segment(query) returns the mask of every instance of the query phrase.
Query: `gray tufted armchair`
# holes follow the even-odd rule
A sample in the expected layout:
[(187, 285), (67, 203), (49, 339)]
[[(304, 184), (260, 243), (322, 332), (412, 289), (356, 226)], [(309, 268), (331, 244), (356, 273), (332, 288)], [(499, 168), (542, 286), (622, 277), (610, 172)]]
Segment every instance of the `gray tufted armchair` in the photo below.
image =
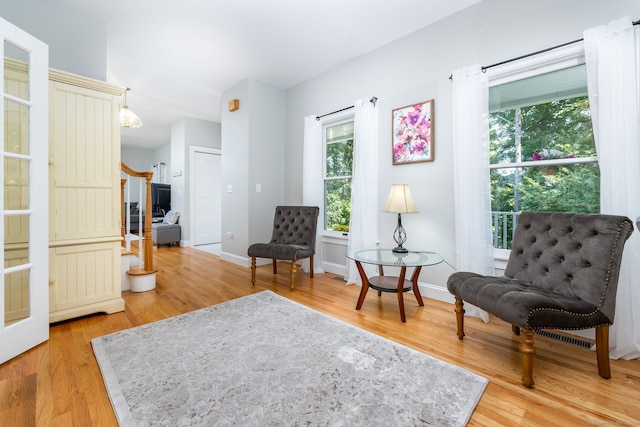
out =
[(256, 265), (256, 258), (272, 258), (273, 274), (277, 274), (277, 260), (291, 260), (290, 279), (290, 288), (293, 289), (295, 280), (296, 268), (296, 262), (301, 259), (310, 258), (310, 277), (313, 278), (313, 261), (315, 250), (317, 220), (319, 213), (319, 208), (314, 206), (277, 206), (275, 210), (272, 237), (270, 243), (254, 243), (248, 249), (248, 254), (251, 258), (251, 269), (252, 285), (255, 285)]
[(458, 334), (459, 340), (464, 338), (464, 316), (463, 301), (469, 302), (510, 323), (515, 334), (522, 334), (520, 348), (522, 357), (523, 383), (528, 388), (533, 386), (534, 331), (540, 329), (557, 329), (564, 330), (596, 328), (596, 350), (599, 374), (605, 378), (610, 378), (608, 334), (614, 319), (618, 279), (624, 244), (633, 231), (633, 222), (627, 217), (610, 215), (537, 212), (522, 212), (516, 229), (509, 260), (504, 275), (500, 277), (483, 276), (469, 272), (456, 272), (449, 277), (447, 285), (449, 290), (455, 297)]

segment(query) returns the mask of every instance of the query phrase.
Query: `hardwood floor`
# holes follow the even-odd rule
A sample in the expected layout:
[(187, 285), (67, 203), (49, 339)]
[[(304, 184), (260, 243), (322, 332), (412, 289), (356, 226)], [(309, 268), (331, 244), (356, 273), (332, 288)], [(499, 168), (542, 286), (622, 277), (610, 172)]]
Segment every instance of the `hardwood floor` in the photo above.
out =
[(572, 344), (536, 336), (537, 353), (534, 364), (534, 389), (525, 389), (520, 382), (519, 339), (511, 334), (511, 327), (494, 317), (488, 325), (473, 317), (466, 320), (464, 341), (457, 340), (453, 305), (425, 298), (425, 307), (419, 308), (413, 295), (405, 295), (406, 323), (400, 323), (396, 295), (384, 294), (380, 297), (370, 289), (361, 311), (354, 310), (360, 287), (347, 285), (333, 274), (319, 274), (312, 280), (299, 271), (294, 291), (289, 291), (289, 268), (283, 263), (277, 276), (272, 275), (270, 265), (258, 267), (256, 288), (251, 287), (249, 269), (221, 261), (217, 256), (189, 248), (164, 247), (154, 250), (155, 265), (159, 270), (156, 290), (140, 293), (123, 292), (127, 307), (124, 312), (109, 315), (99, 314), (51, 325), (50, 340), (0, 366), (0, 426), (108, 426), (117, 425), (90, 343), (92, 338), (183, 313), (267, 289), (320, 311), (486, 377), (490, 382), (470, 420), (469, 426), (501, 425), (550, 426), (571, 426), (640, 425), (640, 361), (611, 360), (612, 379), (606, 380), (598, 376), (595, 352)]

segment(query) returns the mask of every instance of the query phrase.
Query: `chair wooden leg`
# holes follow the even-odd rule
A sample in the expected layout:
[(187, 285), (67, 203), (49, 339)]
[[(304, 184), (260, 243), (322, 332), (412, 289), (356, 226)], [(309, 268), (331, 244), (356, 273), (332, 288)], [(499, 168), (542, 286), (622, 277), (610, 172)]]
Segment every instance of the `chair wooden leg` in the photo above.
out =
[(525, 387), (530, 388), (534, 385), (532, 374), (533, 370), (533, 360), (536, 353), (534, 346), (534, 331), (530, 329), (521, 328), (521, 339), (520, 350), (522, 357), (522, 381)]
[(310, 278), (314, 278), (314, 257), (312, 254), (309, 260), (310, 267), (309, 265), (310, 271)]
[(610, 379), (611, 377), (609, 355), (609, 325), (604, 325), (596, 327), (596, 348), (598, 368), (600, 376), (606, 379)]
[(274, 257), (274, 259), (272, 259), (272, 262), (273, 274), (277, 274), (277, 261)]
[(456, 296), (455, 301), (455, 309), (457, 324), (457, 335), (461, 341), (465, 335), (464, 332), (464, 315), (465, 311), (463, 307), (464, 304), (462, 299)]
[(294, 286), (295, 277), (296, 271), (296, 261), (294, 260), (292, 261), (291, 262), (290, 281), (290, 289), (293, 290)]
[(252, 285), (255, 286), (256, 268), (256, 257), (252, 257), (251, 260), (251, 277)]

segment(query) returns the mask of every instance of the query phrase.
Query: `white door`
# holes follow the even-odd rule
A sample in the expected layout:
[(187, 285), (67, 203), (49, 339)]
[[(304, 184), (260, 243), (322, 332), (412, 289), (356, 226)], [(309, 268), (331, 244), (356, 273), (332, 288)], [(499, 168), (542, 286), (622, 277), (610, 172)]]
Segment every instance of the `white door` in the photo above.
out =
[(194, 246), (217, 243), (221, 243), (221, 155), (218, 150), (207, 150), (207, 152), (203, 151), (196, 151), (194, 155), (195, 203)]
[(49, 336), (48, 277), (48, 104), (48, 46), (6, 21), (0, 18), (1, 55), (4, 59), (4, 67), (0, 67), (0, 74), (3, 82), (2, 99), (0, 103), (0, 133), (4, 138), (4, 144), (0, 151), (0, 170), (3, 180), (0, 190), (2, 205), (0, 214), (3, 224), (0, 228), (0, 244), (5, 253), (0, 262), (0, 364), (47, 340)]

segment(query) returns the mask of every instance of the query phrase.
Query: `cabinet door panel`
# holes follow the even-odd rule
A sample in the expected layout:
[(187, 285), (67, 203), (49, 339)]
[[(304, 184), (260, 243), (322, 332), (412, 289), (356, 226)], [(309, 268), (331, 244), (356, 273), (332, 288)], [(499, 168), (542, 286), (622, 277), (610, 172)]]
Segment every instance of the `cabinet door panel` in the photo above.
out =
[[(120, 269), (119, 258), (119, 242), (66, 246), (51, 249), (51, 255), (52, 271), (55, 278), (50, 292), (51, 300), (51, 307), (53, 311), (64, 310), (85, 305), (90, 305), (102, 301), (120, 297), (119, 280)], [(118, 286), (114, 286), (117, 280)]]
[(50, 82), (51, 122), (52, 135), (50, 151), (53, 157), (51, 178), (53, 213), (50, 224), (50, 240), (68, 240), (119, 235), (119, 193), (120, 189), (119, 176), (120, 150), (117, 124), (118, 110), (118, 102), (114, 96), (59, 82)]

